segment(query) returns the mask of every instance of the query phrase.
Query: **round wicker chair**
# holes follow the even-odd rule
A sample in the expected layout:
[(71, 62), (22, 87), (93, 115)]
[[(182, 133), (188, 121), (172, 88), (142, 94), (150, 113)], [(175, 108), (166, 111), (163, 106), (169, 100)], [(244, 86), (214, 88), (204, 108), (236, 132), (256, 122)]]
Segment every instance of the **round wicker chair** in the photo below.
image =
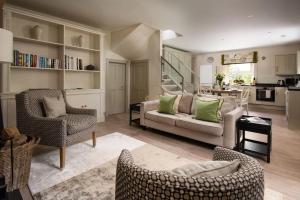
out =
[(214, 199), (231, 200), (235, 199), (256, 200), (263, 200), (264, 196), (264, 174), (263, 169), (259, 163), (254, 159), (238, 152), (220, 147), (216, 147), (213, 157), (213, 160), (225, 160), (230, 161), (238, 158), (241, 162), (241, 165), (238, 171), (232, 174), (224, 176), (195, 178), (171, 175), (169, 172), (163, 171), (151, 171), (142, 168), (134, 164), (133, 158), (128, 150), (123, 150), (119, 158), (117, 166), (116, 185), (116, 200), (145, 199), (171, 199), (204, 200)]

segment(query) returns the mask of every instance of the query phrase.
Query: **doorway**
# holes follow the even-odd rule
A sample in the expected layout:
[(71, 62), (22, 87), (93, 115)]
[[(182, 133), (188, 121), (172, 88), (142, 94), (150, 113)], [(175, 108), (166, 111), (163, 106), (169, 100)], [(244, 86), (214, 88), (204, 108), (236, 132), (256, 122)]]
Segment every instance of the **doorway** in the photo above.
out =
[(130, 73), (130, 103), (138, 103), (142, 102), (146, 100), (149, 94), (149, 71), (148, 67), (149, 65), (149, 61), (147, 60), (136, 60), (138, 61), (133, 61), (131, 62)]
[(108, 61), (107, 67), (106, 70), (106, 92), (107, 90), (106, 99), (106, 115), (111, 115), (115, 114), (124, 113), (126, 110), (126, 62), (118, 61)]

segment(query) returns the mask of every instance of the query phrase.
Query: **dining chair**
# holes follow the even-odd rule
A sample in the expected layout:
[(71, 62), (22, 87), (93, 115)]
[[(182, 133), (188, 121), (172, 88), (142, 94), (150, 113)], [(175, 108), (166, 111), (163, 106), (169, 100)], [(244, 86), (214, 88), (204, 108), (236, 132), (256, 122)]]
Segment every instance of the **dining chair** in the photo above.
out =
[(241, 107), (246, 106), (247, 115), (249, 115), (248, 103), (249, 103), (250, 88), (248, 87), (244, 87), (241, 94), (240, 93), (240, 98), (237, 98), (236, 100), (237, 104)]
[(199, 88), (199, 94), (211, 95), (212, 93), (212, 87), (211, 86), (207, 86), (201, 85)]

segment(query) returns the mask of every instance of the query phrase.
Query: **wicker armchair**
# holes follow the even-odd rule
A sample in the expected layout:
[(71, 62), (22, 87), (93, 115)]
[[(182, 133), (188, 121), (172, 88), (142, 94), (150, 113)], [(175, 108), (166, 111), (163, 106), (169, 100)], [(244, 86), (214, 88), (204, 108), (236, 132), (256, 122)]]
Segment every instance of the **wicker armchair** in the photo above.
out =
[[(40, 144), (56, 147), (60, 148), (60, 169), (64, 168), (65, 164), (65, 152), (66, 146), (70, 145), (92, 138), (93, 140), (93, 145), (95, 148), (96, 142), (96, 138), (95, 134), (96, 126), (96, 110), (92, 109), (85, 109), (73, 108), (66, 102), (65, 93), (60, 90), (48, 89), (35, 89), (22, 92), (16, 95), (17, 121), (17, 126), (23, 134), (39, 136), (41, 139)], [(56, 118), (47, 118), (44, 113), (42, 103), (43, 96), (56, 97), (63, 94), (66, 104), (67, 115)]]
[(214, 153), (213, 160), (225, 160), (230, 161), (234, 159), (239, 159), (241, 163), (240, 169), (236, 172), (227, 176), (195, 178), (171, 175), (169, 172), (163, 171), (150, 171), (135, 165), (132, 157), (129, 151), (123, 150), (119, 158), (117, 166), (116, 185), (116, 200), (152, 199), (186, 199), (192, 200), (196, 199), (200, 200), (209, 199), (220, 199), (224, 200), (241, 199), (263, 200), (264, 196), (264, 174), (263, 169), (259, 163), (254, 159), (243, 154), (234, 151), (219, 147), (217, 147)]

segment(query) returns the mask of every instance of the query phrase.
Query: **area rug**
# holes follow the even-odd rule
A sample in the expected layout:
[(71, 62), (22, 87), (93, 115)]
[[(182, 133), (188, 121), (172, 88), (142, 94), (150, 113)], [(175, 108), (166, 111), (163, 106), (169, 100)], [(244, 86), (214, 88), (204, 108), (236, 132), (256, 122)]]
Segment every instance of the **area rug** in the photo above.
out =
[[(47, 188), (39, 187), (40, 191), (35, 192), (34, 198), (38, 200), (54, 200), (52, 199), (61, 200), (88, 200), (92, 199), (109, 200), (114, 199), (115, 181), (117, 158), (123, 148), (127, 148), (132, 152), (134, 159), (137, 164), (150, 170), (169, 170), (182, 165), (193, 162), (192, 161), (156, 147), (142, 142), (133, 138), (118, 133), (114, 133), (103, 137), (105, 138), (100, 137), (98, 140), (106, 139), (106, 141), (110, 141), (120, 145), (122, 147), (113, 149), (114, 152), (109, 152), (110, 155), (105, 158), (111, 157), (112, 159), (104, 161), (97, 166), (70, 178), (65, 178), (63, 172), (52, 173), (52, 176), (55, 176), (65, 180)], [(99, 154), (98, 159), (101, 160), (103, 154)], [(48, 180), (44, 179), (44, 186)], [(31, 178), (32, 184), (35, 178)], [(126, 141), (130, 143), (130, 144), (125, 145)], [(42, 178), (38, 180), (42, 183)], [(33, 165), (36, 165), (36, 159), (35, 161)], [(73, 154), (74, 151), (68, 152)], [(121, 140), (119, 141), (113, 141), (115, 140)], [(85, 160), (89, 160), (86, 157)], [(53, 184), (53, 178), (51, 180)]]

